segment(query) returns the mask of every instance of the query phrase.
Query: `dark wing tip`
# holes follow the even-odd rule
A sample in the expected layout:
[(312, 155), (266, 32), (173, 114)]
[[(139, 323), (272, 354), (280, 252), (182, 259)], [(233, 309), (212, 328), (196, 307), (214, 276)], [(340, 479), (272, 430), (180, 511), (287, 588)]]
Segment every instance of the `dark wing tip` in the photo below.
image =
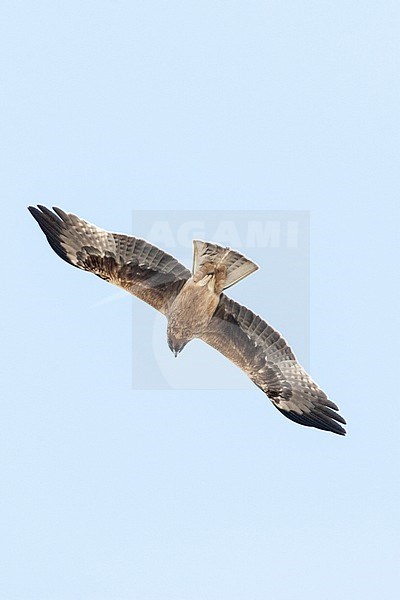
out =
[(274, 401), (273, 403), (275, 407), (286, 417), (294, 422), (308, 427), (312, 427), (344, 436), (346, 435), (346, 431), (337, 421), (346, 425), (346, 421), (339, 414), (329, 415), (324, 412), (326, 411), (321, 411), (316, 408), (309, 413), (304, 412), (300, 413), (283, 409), (278, 406)]
[(38, 207), (32, 206), (28, 206), (27, 208), (34, 218), (38, 221), (38, 218), (39, 220), (41, 214), (42, 214)]
[(65, 222), (68, 218), (68, 215), (61, 209), (57, 207), (53, 206), (52, 208), (55, 213)]
[(41, 204), (36, 207), (28, 206), (28, 209), (39, 225), (46, 237), (49, 244), (58, 256), (70, 264), (75, 265), (68, 256), (66, 251), (61, 242), (61, 235), (66, 233), (66, 225), (60, 218), (49, 209)]
[(34, 217), (36, 220), (41, 219), (43, 219), (43, 216), (47, 216), (50, 220), (54, 220), (59, 221), (57, 217), (50, 209), (43, 205), (39, 204), (37, 206), (29, 206), (27, 207), (29, 211)]
[(346, 421), (338, 412), (334, 412), (340, 410), (336, 407), (335, 411), (330, 409), (330, 408), (325, 405), (320, 405), (322, 406), (318, 406), (318, 410), (323, 413), (324, 417), (327, 417), (342, 424), (346, 425)]

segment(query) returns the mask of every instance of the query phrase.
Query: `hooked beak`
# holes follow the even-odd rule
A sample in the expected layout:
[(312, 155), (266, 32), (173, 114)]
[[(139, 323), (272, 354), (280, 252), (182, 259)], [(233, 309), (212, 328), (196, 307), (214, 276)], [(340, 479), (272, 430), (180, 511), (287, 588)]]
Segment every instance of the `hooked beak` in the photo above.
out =
[(180, 343), (175, 340), (176, 341), (173, 341), (169, 339), (168, 342), (168, 346), (176, 358), (178, 355), (182, 350), (186, 344), (186, 342), (182, 342)]

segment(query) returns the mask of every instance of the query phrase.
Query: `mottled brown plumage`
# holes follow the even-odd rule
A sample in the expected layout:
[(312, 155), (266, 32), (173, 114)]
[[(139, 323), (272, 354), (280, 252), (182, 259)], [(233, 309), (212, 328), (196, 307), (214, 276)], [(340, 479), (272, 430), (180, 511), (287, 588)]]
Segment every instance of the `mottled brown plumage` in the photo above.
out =
[(166, 316), (168, 321), (167, 338), (170, 349), (177, 355), (192, 338), (199, 338), (219, 351), (246, 373), (249, 377), (270, 399), (282, 414), (298, 423), (343, 435), (345, 421), (338, 413), (338, 408), (317, 385), (298, 363), (292, 351), (280, 334), (258, 316), (226, 296), (223, 291), (256, 270), (257, 265), (239, 253), (212, 243), (195, 240), (192, 273), (170, 255), (143, 240), (126, 235), (108, 232), (58, 208), (50, 210), (43, 206), (29, 208), (54, 250), (62, 259), (76, 267), (93, 273), (103, 279), (120, 287), (148, 303)]

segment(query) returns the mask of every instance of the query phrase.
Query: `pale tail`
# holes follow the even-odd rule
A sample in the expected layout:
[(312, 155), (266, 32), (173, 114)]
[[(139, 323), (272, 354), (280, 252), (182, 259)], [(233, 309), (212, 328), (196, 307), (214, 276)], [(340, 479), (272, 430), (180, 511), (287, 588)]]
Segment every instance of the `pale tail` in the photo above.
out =
[(217, 266), (222, 264), (226, 266), (227, 270), (226, 280), (222, 289), (226, 289), (252, 273), (260, 267), (237, 251), (232, 250), (228, 247), (222, 247), (213, 243), (195, 240), (193, 242), (194, 249), (193, 260), (193, 275), (200, 271), (207, 263), (211, 263)]

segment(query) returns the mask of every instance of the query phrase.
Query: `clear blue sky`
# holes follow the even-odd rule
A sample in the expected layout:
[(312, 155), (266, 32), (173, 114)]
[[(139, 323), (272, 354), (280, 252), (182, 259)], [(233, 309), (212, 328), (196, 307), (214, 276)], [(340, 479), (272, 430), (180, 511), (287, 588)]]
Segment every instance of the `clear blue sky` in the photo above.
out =
[[(3, 0), (0, 19), (1, 105), (2, 324), (0, 597), (9, 600), (312, 600), (398, 598), (399, 517), (398, 270), (396, 257), (399, 223), (398, 149), (399, 117), (399, 2), (300, 1), (199, 2), (107, 1), (32, 2)], [(134, 209), (309, 210), (311, 219), (310, 360), (312, 375), (339, 405), (349, 424), (347, 438), (299, 427), (282, 418), (255, 386), (243, 379), (238, 391), (136, 390), (132, 380), (132, 310), (152, 329), (152, 310), (132, 298), (100, 302), (115, 291), (99, 280), (66, 265), (51, 251), (25, 206), (38, 203), (57, 205), (111, 230), (131, 232)], [(268, 297), (262, 298), (250, 282), (231, 289), (233, 296), (257, 309), (292, 341), (297, 331), (290, 318), (272, 319)], [(220, 376), (229, 378), (230, 364), (221, 361)], [(274, 285), (268, 293), (275, 296), (283, 292)]]

